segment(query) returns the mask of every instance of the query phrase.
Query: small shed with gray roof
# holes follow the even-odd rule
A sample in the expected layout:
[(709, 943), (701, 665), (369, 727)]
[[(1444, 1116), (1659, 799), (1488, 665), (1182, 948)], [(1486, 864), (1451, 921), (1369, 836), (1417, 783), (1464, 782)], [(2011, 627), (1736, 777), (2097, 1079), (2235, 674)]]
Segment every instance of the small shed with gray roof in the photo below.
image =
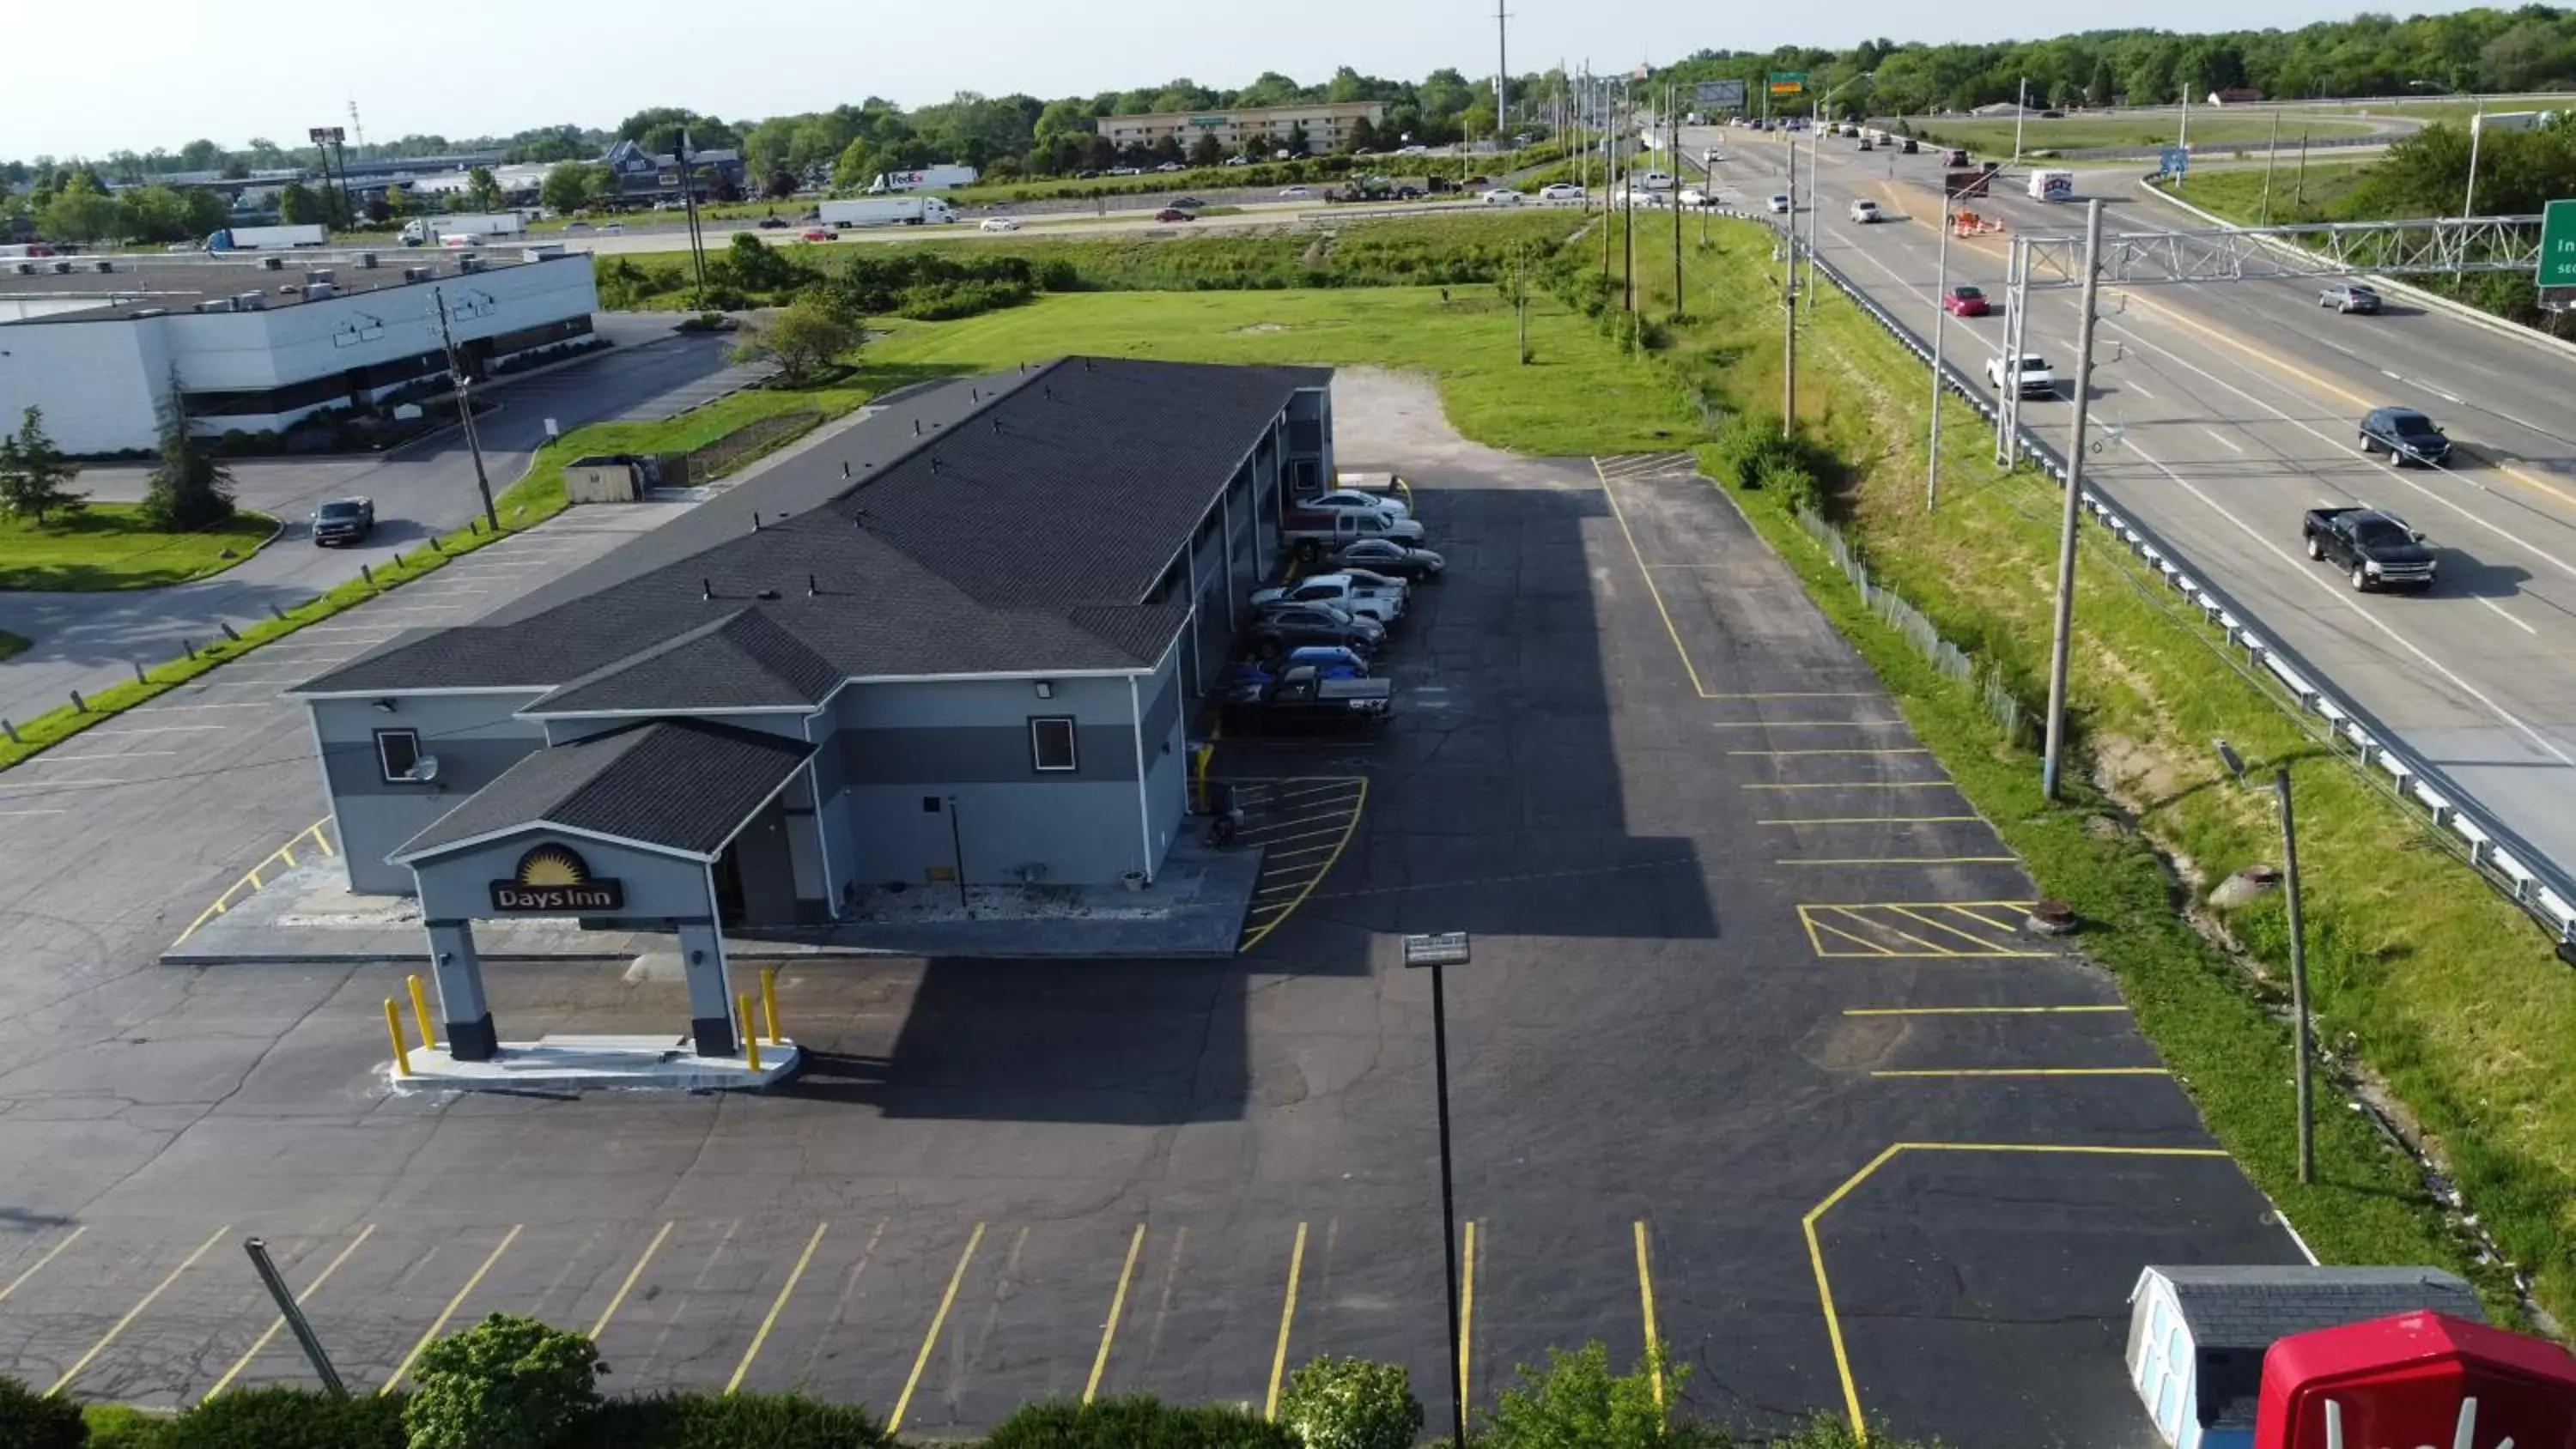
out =
[(2276, 1340), (2292, 1335), (2426, 1309), (2484, 1323), (2483, 1307), (2468, 1282), (2435, 1267), (2258, 1266), (2149, 1266), (2143, 1270), (2131, 1296), (2132, 1316), (2126, 1355), (2130, 1376), (2162, 1439), (2178, 1449), (2251, 1449), (2265, 1355)]
[(468, 626), (407, 633), (290, 691), (308, 704), (353, 890), (419, 896), (457, 1056), (497, 1050), (472, 946), (472, 920), (549, 915), (681, 934), (700, 1055), (734, 1051), (723, 963), (724, 928), (828, 925), (862, 887), (1143, 883), (1158, 873), (1186, 812), (1187, 719), (1226, 659), (1253, 590), (1273, 568), (1284, 501), (1333, 477), (1328, 371), (1075, 358), (923, 389)]

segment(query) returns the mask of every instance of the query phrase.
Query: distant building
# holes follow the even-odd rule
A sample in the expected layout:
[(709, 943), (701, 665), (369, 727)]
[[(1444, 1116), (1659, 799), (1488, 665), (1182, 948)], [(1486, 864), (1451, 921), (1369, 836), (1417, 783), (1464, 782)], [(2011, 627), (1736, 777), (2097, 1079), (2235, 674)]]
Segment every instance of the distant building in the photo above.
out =
[(2249, 87), (2231, 87), (2214, 90), (2207, 96), (2208, 103), (2214, 106), (2254, 104), (2263, 101), (2263, 94), (2258, 89)]
[(1116, 147), (1151, 146), (1169, 137), (1187, 151), (1203, 135), (1212, 136), (1229, 154), (1242, 152), (1255, 139), (1274, 147), (1284, 146), (1292, 133), (1302, 127), (1309, 150), (1321, 153), (1346, 147), (1358, 122), (1365, 118), (1373, 129), (1384, 123), (1386, 106), (1380, 101), (1316, 103), (1219, 111), (1128, 114), (1099, 117), (1098, 133)]
[[(618, 198), (631, 201), (676, 200), (683, 196), (679, 157), (670, 153), (649, 153), (631, 140), (620, 140), (601, 161), (615, 177)], [(689, 158), (695, 192), (702, 199), (727, 189), (741, 190), (746, 168), (738, 150), (713, 148), (692, 151)]]

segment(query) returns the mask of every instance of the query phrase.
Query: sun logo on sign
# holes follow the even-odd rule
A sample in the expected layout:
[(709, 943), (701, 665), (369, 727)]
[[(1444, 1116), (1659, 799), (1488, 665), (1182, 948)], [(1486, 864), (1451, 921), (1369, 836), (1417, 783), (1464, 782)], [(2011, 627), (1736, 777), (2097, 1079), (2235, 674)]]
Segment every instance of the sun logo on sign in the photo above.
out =
[(515, 883), (524, 886), (574, 886), (586, 884), (590, 878), (586, 863), (577, 853), (562, 845), (548, 844), (532, 848), (519, 859), (514, 876)]

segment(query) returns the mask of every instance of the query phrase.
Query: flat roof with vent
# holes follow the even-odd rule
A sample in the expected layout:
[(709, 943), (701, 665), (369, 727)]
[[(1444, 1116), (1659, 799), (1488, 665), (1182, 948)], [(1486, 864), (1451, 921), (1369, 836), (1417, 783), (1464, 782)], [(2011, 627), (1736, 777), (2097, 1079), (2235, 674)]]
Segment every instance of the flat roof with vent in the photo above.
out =
[(526, 261), (513, 249), (430, 251), (389, 246), (374, 253), (376, 266), (362, 267), (358, 252), (341, 248), (242, 253), (221, 258), (118, 255), (57, 258), (0, 258), (0, 325), (26, 321), (120, 320), (153, 313), (194, 311), (200, 303), (260, 293), (269, 309), (302, 303), (309, 273), (328, 273), (329, 291), (312, 299), (342, 298), (411, 285), (407, 273), (424, 269), (434, 281), (469, 275), (468, 264), (487, 274), (511, 268), (563, 262), (589, 263), (587, 254)]

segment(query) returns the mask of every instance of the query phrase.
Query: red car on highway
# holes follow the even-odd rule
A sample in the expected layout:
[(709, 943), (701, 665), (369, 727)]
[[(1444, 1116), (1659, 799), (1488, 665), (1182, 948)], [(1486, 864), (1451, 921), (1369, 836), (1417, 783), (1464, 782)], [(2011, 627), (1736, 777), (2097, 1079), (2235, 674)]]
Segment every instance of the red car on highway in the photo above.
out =
[(1159, 223), (1178, 223), (1194, 221), (1195, 217), (1192, 213), (1176, 208), (1164, 208), (1155, 214), (1154, 220)]
[(808, 242), (829, 242), (835, 240), (835, 232), (821, 227), (811, 227), (801, 233), (801, 240)]
[(1945, 311), (1961, 317), (1976, 317), (1989, 315), (1990, 309), (1988, 299), (1981, 289), (1971, 285), (1958, 285), (1950, 288), (1942, 297), (1941, 304)]

